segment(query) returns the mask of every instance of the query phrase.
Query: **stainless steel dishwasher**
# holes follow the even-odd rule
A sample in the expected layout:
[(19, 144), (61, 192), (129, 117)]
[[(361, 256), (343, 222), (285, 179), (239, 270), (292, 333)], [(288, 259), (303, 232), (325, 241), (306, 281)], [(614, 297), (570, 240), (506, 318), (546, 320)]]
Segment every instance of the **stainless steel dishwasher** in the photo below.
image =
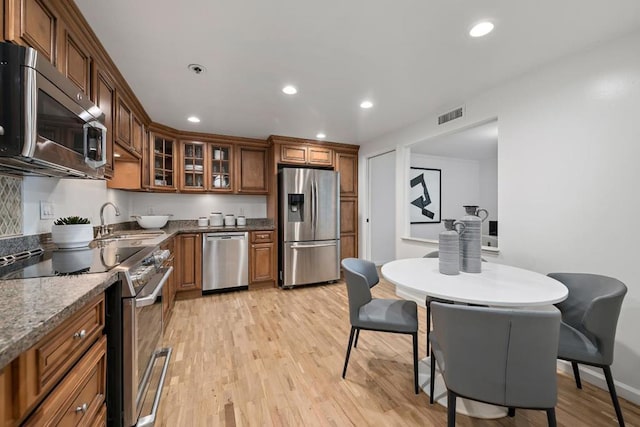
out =
[(205, 233), (203, 240), (203, 258), (202, 262), (203, 276), (203, 293), (207, 292), (225, 290), (237, 288), (244, 289), (248, 289), (248, 232), (220, 232), (218, 233)]

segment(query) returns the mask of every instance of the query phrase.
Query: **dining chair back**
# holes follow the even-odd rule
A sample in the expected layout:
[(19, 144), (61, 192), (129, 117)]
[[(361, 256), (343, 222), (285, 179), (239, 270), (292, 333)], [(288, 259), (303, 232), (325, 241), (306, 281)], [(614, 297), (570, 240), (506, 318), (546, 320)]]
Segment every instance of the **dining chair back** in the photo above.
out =
[(444, 379), (448, 397), (448, 418), (450, 427), (455, 425), (455, 405), (457, 396), (510, 408), (510, 414), (515, 414), (515, 408), (546, 409), (549, 426), (555, 426), (555, 407), (557, 400), (556, 360), (560, 322), (560, 313), (557, 309), (545, 310), (522, 310), (454, 305), (432, 302), (434, 329), (431, 334), (432, 354), (431, 396), (433, 396), (433, 382), (436, 360)]
[(416, 395), (419, 391), (418, 376), (418, 325), (417, 306), (415, 302), (406, 300), (373, 298), (369, 289), (379, 282), (377, 271), (374, 263), (365, 260), (353, 258), (347, 258), (342, 261), (347, 289), (349, 304), (349, 313), (351, 328), (349, 340), (342, 377), (345, 378), (352, 346), (357, 349), (357, 346), (360, 330), (365, 330), (409, 334), (413, 336), (414, 387)]
[(564, 284), (568, 289), (568, 298), (556, 305), (562, 314), (558, 358), (571, 362), (577, 387), (582, 389), (578, 364), (585, 364), (603, 369), (619, 425), (624, 427), (624, 421), (614, 384), (610, 366), (613, 362), (614, 356), (615, 338), (618, 320), (623, 300), (627, 292), (627, 288), (625, 284), (614, 278), (600, 275), (583, 273), (551, 273), (547, 275)]

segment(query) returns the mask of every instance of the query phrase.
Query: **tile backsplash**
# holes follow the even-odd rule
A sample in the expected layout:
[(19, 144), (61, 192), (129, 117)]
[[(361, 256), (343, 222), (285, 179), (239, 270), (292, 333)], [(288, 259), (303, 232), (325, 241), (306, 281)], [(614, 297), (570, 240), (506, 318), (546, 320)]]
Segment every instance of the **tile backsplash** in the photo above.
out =
[(13, 236), (22, 234), (23, 224), (22, 199), (22, 178), (0, 175), (0, 237), (9, 236)]

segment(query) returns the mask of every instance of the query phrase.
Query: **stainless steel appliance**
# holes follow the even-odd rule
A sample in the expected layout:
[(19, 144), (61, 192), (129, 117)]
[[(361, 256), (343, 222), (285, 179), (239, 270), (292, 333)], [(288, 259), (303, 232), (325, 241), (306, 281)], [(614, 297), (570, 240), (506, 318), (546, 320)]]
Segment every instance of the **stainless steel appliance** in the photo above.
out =
[(0, 171), (15, 174), (32, 174), (48, 176), (71, 176), (103, 178), (106, 161), (106, 130), (103, 113), (83, 92), (33, 49), (1, 41), (0, 46), (0, 140)]
[[(154, 424), (171, 355), (171, 348), (161, 348), (161, 341), (163, 330), (163, 313), (161, 297), (163, 287), (172, 273), (174, 267), (165, 267), (164, 263), (171, 255), (169, 251), (151, 247), (139, 252), (118, 267), (121, 282), (121, 286), (112, 287), (113, 291), (107, 294), (107, 305), (112, 311), (107, 313), (108, 355), (108, 382), (107, 390), (108, 426), (149, 426)], [(156, 362), (164, 357), (163, 364), (158, 368)], [(149, 413), (143, 414), (143, 407), (149, 408)]]
[(281, 285), (285, 287), (338, 280), (340, 276), (340, 246), (339, 173), (327, 170), (292, 168), (284, 168), (279, 171), (280, 193), (279, 223), (280, 247), (280, 275)]
[(225, 232), (223, 233), (206, 233), (203, 237), (203, 258), (202, 262), (203, 278), (202, 288), (203, 292), (207, 292), (225, 290), (233, 288), (248, 288), (248, 232)]

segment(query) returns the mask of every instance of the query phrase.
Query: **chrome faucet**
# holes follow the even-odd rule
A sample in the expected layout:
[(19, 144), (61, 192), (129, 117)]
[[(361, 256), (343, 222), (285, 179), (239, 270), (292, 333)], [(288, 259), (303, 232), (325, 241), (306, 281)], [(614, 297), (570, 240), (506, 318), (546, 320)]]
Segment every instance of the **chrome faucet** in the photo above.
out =
[(98, 233), (98, 237), (104, 237), (111, 233), (110, 232), (109, 228), (105, 225), (104, 212), (105, 207), (109, 205), (113, 206), (114, 207), (116, 216), (120, 216), (120, 212), (118, 208), (114, 203), (110, 202), (106, 202), (101, 206), (100, 211), (100, 218), (101, 224)]

